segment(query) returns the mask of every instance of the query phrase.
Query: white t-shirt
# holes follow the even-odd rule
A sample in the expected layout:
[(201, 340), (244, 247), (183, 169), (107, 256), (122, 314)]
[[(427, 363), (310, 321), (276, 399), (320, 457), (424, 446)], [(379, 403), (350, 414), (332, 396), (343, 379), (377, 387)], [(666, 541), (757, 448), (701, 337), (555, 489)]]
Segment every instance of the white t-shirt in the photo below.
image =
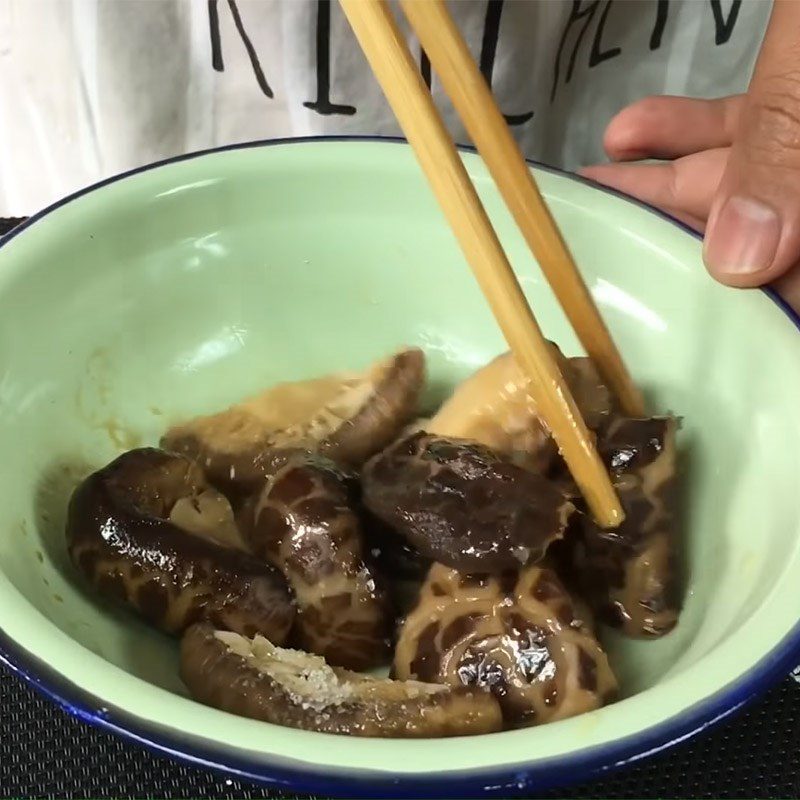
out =
[[(317, 134), (399, 134), (398, 127), (335, 0), (37, 0), (0, 0), (0, 215), (27, 214), (65, 194), (108, 175), (180, 153), (246, 140)], [(449, 5), (528, 157), (571, 168), (602, 160), (601, 133), (614, 113), (631, 101), (652, 93), (715, 97), (746, 89), (772, 4), (767, 0), (472, 0), (456, 0)], [(433, 93), (457, 141), (469, 141), (433, 76)], [(409, 41), (425, 75), (430, 72), (412, 36)]]

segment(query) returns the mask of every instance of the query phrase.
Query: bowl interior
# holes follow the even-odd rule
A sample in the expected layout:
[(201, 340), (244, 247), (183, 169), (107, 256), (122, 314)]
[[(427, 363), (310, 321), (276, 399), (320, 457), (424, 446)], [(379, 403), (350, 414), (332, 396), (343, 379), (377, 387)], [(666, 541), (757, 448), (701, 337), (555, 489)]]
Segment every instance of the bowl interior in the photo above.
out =
[[(658, 642), (633, 642), (608, 634), (607, 643), (628, 699), (582, 718), (471, 742), (401, 743), (337, 740), (328, 748), (313, 747), (314, 734), (278, 730), (203, 708), (188, 700), (176, 674), (176, 644), (86, 592), (66, 557), (63, 532), (65, 502), (78, 479), (127, 447), (156, 442), (167, 425), (190, 414), (216, 410), (273, 382), (363, 366), (403, 344), (421, 345), (429, 356), (431, 403), (504, 348), (499, 332), (407, 148), (396, 144), (331, 142), (236, 150), (194, 158), (127, 178), (61, 206), (0, 249), (0, 513), (0, 629), (104, 703), (127, 709), (154, 723), (255, 755), (293, 754), (315, 764), (415, 771), (436, 770), (445, 756), (453, 768), (546, 758), (635, 732), (709, 696), (743, 674), (788, 633), (800, 614), (797, 493), (800, 444), (795, 398), (800, 395), (800, 337), (790, 321), (764, 294), (727, 291), (706, 278), (697, 240), (658, 216), (566, 177), (544, 172), (538, 178), (638, 382), (657, 409), (682, 414), (685, 607), (678, 630)], [(579, 352), (576, 340), (476, 156), (466, 159), (544, 330), (570, 355)], [(404, 747), (413, 760), (397, 760)]]

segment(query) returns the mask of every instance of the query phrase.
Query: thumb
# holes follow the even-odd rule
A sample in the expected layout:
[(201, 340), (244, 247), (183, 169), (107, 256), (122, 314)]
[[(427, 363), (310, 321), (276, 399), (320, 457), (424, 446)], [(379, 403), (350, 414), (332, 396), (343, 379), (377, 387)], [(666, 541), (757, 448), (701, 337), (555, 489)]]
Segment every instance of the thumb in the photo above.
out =
[(724, 283), (735, 286), (756, 286), (773, 281), (800, 261), (800, 2), (776, 2), (739, 121), (727, 165), (711, 206), (704, 247), (704, 259), (711, 274)]

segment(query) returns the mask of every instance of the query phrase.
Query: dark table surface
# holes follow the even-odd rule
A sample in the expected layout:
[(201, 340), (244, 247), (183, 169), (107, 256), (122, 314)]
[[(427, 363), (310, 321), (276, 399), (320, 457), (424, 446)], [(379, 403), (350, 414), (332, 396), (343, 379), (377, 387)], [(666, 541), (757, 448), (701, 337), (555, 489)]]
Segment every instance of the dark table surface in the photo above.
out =
[[(53, 798), (269, 798), (281, 795), (254, 785), (150, 754), (140, 747), (75, 720), (36, 693), (8, 671), (0, 667), (0, 798)], [(800, 798), (800, 678), (789, 677), (734, 718), (665, 753), (613, 773), (600, 780), (548, 794), (552, 797), (602, 798)], [(20, 220), (0, 220), (0, 236)]]

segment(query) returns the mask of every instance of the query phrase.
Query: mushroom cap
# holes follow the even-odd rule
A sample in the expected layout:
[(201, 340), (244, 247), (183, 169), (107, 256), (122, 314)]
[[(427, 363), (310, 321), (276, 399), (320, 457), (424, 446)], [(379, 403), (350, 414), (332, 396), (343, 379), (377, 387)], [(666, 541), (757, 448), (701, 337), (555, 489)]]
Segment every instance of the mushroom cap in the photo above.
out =
[(613, 697), (618, 687), (606, 657), (585, 617), (551, 569), (537, 565), (500, 576), (464, 575), (439, 564), (433, 566), (420, 595), (418, 605), (407, 617), (397, 642), (393, 674), (397, 678), (479, 687), (496, 695), (508, 725), (515, 726), (543, 723), (572, 716), (599, 707)]
[(471, 442), (418, 433), (397, 442), (367, 463), (362, 474), (363, 500), (368, 510), (403, 537), (423, 556), (465, 572), (496, 572), (514, 568), (541, 559), (550, 543), (561, 537), (574, 506), (556, 486), (541, 476), (514, 464), (482, 446)]
[(181, 677), (194, 698), (208, 705), (236, 714), (272, 723), (311, 731), (367, 737), (417, 738), (470, 735), (494, 732), (501, 728), (502, 720), (498, 705), (490, 695), (470, 689), (381, 679), (330, 667), (321, 657), (277, 647), (263, 637), (248, 639), (231, 633), (216, 631), (209, 625), (197, 625), (188, 630), (181, 643)]
[(74, 564), (100, 593), (128, 605), (157, 627), (171, 633), (179, 633), (201, 618), (248, 635), (264, 633), (283, 643), (295, 617), (294, 603), (283, 576), (274, 568), (246, 552), (227, 500), (208, 485), (199, 467), (188, 459), (151, 448), (141, 448), (125, 453), (84, 480), (74, 492), (69, 505), (66, 532), (69, 554)]
[(184, 454), (198, 461), (214, 485), (253, 492), (267, 476), (283, 465), (293, 450), (318, 452), (344, 465), (357, 467), (389, 443), (414, 415), (425, 375), (425, 359), (422, 350), (408, 349), (375, 364), (363, 372), (334, 374), (310, 380), (275, 385), (259, 395), (212, 415), (199, 417), (171, 428), (162, 439), (161, 445), (168, 450)]
[(255, 554), (280, 568), (292, 588), (298, 607), (294, 643), (326, 659), (331, 664), (352, 669), (371, 669), (390, 660), (389, 642), (392, 620), (380, 578), (372, 568), (366, 555), (362, 527), (351, 500), (350, 477), (329, 460), (314, 454), (296, 454), (268, 480), (253, 502), (252, 523), (245, 532)]

